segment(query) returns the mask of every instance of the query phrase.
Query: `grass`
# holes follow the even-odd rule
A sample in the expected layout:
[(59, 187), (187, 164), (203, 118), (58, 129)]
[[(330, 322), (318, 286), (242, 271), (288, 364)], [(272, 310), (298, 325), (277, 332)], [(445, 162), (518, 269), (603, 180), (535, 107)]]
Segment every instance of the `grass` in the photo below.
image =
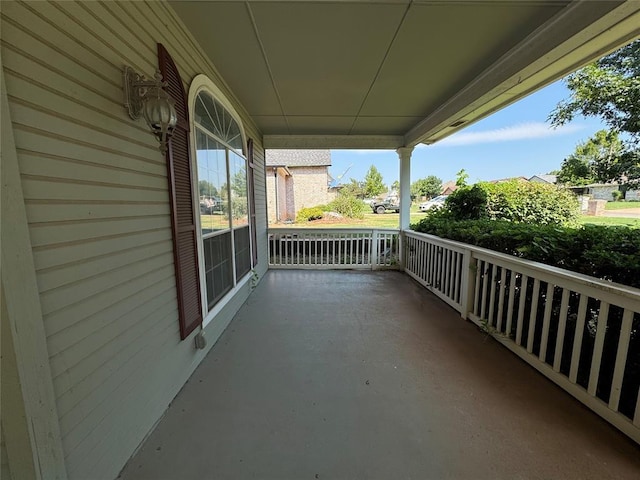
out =
[(640, 208), (640, 202), (614, 201), (610, 201), (606, 203), (605, 208), (607, 210), (616, 210), (634, 208)]
[(640, 228), (640, 219), (629, 218), (615, 217), (602, 217), (586, 216), (582, 216), (580, 220), (580, 224), (587, 224), (605, 226), (625, 226), (633, 228)]

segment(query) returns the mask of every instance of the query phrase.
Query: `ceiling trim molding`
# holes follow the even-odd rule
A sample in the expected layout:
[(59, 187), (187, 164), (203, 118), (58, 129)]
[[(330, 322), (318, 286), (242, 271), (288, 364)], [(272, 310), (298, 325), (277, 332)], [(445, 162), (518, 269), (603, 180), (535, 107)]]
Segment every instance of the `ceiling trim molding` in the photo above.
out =
[[(618, 5), (603, 13), (596, 10), (597, 3), (586, 0), (576, 0), (548, 22), (542, 26), (493, 64), (465, 88), (406, 133), (404, 143), (408, 146), (424, 143), (431, 144), (508, 105), (626, 43), (640, 35), (640, 2), (629, 0), (617, 2), (604, 2), (600, 4), (601, 9), (616, 3)], [(450, 125), (463, 121), (454, 127)]]
[(263, 144), (265, 149), (368, 149), (393, 150), (404, 146), (404, 137), (400, 135), (263, 135)]

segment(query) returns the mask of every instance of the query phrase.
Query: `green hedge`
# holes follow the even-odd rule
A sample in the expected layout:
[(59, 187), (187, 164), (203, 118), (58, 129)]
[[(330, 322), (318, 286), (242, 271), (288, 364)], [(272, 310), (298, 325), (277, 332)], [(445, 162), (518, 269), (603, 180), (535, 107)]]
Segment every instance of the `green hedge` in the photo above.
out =
[(411, 226), (413, 230), (481, 247), (577, 272), (635, 287), (640, 289), (640, 230), (626, 227), (608, 227), (589, 225), (574, 228), (549, 225), (544, 226), (496, 220), (470, 220), (454, 221), (443, 212), (432, 214)]
[(470, 187), (461, 187), (449, 196), (445, 204), (445, 208), (455, 220), (470, 220), (477, 219), (508, 220), (514, 222), (523, 222), (547, 225), (575, 224), (580, 214), (577, 198), (574, 194), (563, 188), (559, 188), (553, 185), (514, 180), (497, 183), (480, 182)]
[(298, 212), (296, 216), (296, 222), (305, 222), (309, 221), (323, 218), (324, 214), (323, 210), (318, 207), (313, 207), (309, 208), (301, 208)]

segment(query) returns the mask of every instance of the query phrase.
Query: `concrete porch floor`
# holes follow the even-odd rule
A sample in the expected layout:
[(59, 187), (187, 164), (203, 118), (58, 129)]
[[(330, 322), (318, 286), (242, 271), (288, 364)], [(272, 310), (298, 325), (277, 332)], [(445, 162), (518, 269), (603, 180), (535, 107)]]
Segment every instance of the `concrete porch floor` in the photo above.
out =
[(640, 448), (492, 339), (400, 272), (272, 271), (268, 273), (169, 408), (163, 419), (120, 475), (125, 479), (448, 479), (640, 479)]

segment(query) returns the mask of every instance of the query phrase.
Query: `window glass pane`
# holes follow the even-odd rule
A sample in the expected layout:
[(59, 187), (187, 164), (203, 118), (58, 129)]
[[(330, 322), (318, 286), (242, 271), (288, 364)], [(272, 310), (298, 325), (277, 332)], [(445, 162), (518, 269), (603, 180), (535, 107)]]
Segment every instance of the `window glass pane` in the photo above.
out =
[(250, 242), (249, 227), (245, 226), (234, 230), (234, 245), (236, 268), (236, 277), (238, 280), (251, 270), (251, 259)]
[(222, 105), (210, 95), (205, 92), (200, 92), (197, 97), (194, 115), (195, 122), (201, 125), (210, 132), (226, 143), (232, 148), (240, 154), (243, 150), (243, 145), (240, 127), (238, 124)]
[(199, 199), (200, 210), (201, 230), (204, 235), (229, 228), (227, 178), (226, 151), (225, 147), (220, 144), (203, 132), (196, 128), (196, 133)]
[(203, 239), (207, 303), (209, 310), (233, 287), (233, 279), (231, 249), (231, 233), (227, 232), (222, 234)]
[(234, 227), (248, 225), (248, 212), (247, 189), (247, 177), (246, 160), (233, 152), (229, 152), (230, 167), (231, 173), (231, 203), (232, 223)]

